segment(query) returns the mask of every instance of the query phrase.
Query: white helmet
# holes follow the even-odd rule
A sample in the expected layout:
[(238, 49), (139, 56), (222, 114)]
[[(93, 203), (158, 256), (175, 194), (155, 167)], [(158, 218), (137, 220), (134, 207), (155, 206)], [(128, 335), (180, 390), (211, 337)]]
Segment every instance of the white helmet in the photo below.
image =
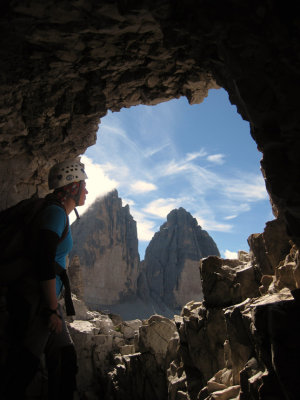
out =
[(50, 169), (48, 177), (48, 181), (49, 189), (56, 189), (64, 186), (70, 184), (68, 183), (77, 182), (88, 178), (86, 174), (84, 168), (84, 164), (80, 163), (80, 158), (75, 158), (73, 159), (69, 159), (63, 162), (59, 163), (55, 165)]

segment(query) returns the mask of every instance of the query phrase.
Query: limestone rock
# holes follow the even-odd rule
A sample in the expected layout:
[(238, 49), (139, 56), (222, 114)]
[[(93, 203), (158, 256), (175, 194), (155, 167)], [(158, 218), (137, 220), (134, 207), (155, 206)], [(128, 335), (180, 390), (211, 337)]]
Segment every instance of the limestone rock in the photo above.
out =
[(286, 287), (292, 290), (300, 287), (299, 270), (300, 263), (299, 256), (299, 251), (294, 245), (290, 251), (288, 255), (278, 265), (275, 272), (276, 279), (274, 283), (274, 288), (280, 290), (285, 287)]
[(166, 357), (168, 348), (169, 342), (173, 337), (178, 337), (178, 335), (175, 324), (167, 318), (158, 315), (154, 315), (147, 320), (141, 327), (139, 331), (139, 348), (140, 352), (149, 352), (154, 355), (157, 363), (159, 367), (165, 366)]
[(200, 390), (215, 373), (225, 367), (224, 360), (224, 352), (223, 345), (226, 338), (226, 329), (224, 313), (222, 309), (218, 308), (214, 308), (206, 309), (202, 304), (199, 307), (193, 310), (189, 317), (185, 316), (182, 322), (178, 324), (178, 330), (180, 338), (180, 346), (179, 353), (184, 364), (188, 368), (185, 368), (188, 379), (195, 381), (194, 384)]
[(75, 245), (72, 252), (73, 256), (70, 267), (71, 282), (76, 290), (79, 286), (84, 287), (84, 299), (88, 306), (120, 314), (124, 319), (141, 318), (146, 318), (156, 313), (170, 317), (179, 312), (188, 300), (202, 300), (202, 294), (199, 267), (199, 261), (201, 257), (211, 253), (218, 254), (217, 247), (209, 235), (199, 227), (195, 219), (182, 208), (171, 212), (166, 223), (161, 227), (160, 232), (156, 234), (147, 249), (145, 261), (140, 264), (137, 249), (136, 227), (127, 207), (122, 207), (116, 191), (113, 191), (103, 199), (98, 200), (90, 210), (83, 215), (79, 223), (73, 223), (72, 230)]
[(170, 320), (159, 315), (155, 315), (145, 321), (139, 329), (138, 342), (139, 340), (139, 352), (115, 357), (113, 367), (108, 374), (108, 378), (109, 382), (108, 387), (107, 398), (127, 400), (153, 400), (151, 399), (164, 400), (167, 398), (167, 387), (166, 370), (174, 354), (170, 355), (170, 342), (174, 338), (178, 340), (178, 336), (175, 324)]
[(74, 256), (71, 263), (68, 267), (68, 274), (70, 281), (72, 293), (74, 293), (78, 298), (83, 299), (84, 297), (84, 286), (82, 273), (82, 269), (80, 263), (79, 257), (78, 256)]
[[(230, 99), (244, 119), (251, 122), (251, 134), (262, 154), (261, 164), (267, 188), (277, 215), (282, 218), (294, 243), (299, 247), (300, 241), (299, 129), (300, 121), (298, 108), (300, 43), (298, 2), (246, 1), (195, 2), (175, 2), (170, 0), (137, 2), (133, 1), (74, 1), (66, 2), (31, 0), (23, 2), (9, 0), (1, 3), (0, 89), (1, 169), (0, 183), (1, 191), (0, 209), (5, 208), (26, 197), (47, 192), (46, 175), (53, 162), (83, 153), (88, 146), (94, 143), (99, 120), (109, 109), (114, 111), (137, 104), (154, 104), (184, 95), (192, 102), (203, 100), (210, 87), (222, 86), (228, 91)], [(297, 308), (289, 293), (280, 285), (294, 284), (299, 288), (299, 262), (295, 259), (284, 262), (267, 295), (240, 306), (240, 311), (230, 311), (228, 316), (240, 318), (248, 336), (241, 344), (253, 343), (253, 356), (245, 365), (241, 382), (241, 392), (244, 397), (278, 400), (285, 398), (297, 398), (299, 394), (297, 368), (287, 368), (299, 361)], [(168, 393), (163, 385), (149, 385), (148, 395), (144, 389), (149, 381), (141, 368), (155, 358), (150, 354), (129, 357), (116, 366), (119, 378), (125, 382), (126, 372), (131, 368), (137, 373), (127, 397), (133, 399), (165, 399)], [(173, 375), (178, 380), (178, 397), (190, 397), (191, 382), (197, 384), (199, 372), (192, 363), (187, 365), (188, 377), (184, 378), (185, 371), (180, 361), (171, 365), (179, 369)], [(262, 274), (273, 275), (273, 261), (261, 254), (256, 259), (269, 260)], [(248, 351), (237, 345), (237, 354), (233, 358), (244, 362)], [(229, 337), (224, 348), (229, 366), (229, 353), (236, 350)], [(193, 324), (197, 326), (197, 307), (184, 312), (192, 317)], [(153, 367), (151, 377), (156, 376), (165, 376)], [(114, 399), (127, 398), (126, 390)], [(117, 388), (118, 380), (111, 383)], [(251, 363), (255, 357), (257, 366)]]
[(262, 275), (275, 274), (275, 269), (278, 265), (280, 261), (282, 261), (289, 252), (291, 247), (290, 239), (286, 231), (286, 227), (282, 219), (278, 219), (267, 222), (263, 233), (259, 234), (253, 234), (249, 236), (248, 241), (251, 253), (259, 267)]
[(260, 276), (257, 276), (255, 268), (250, 262), (244, 262), (237, 259), (223, 259), (211, 256), (201, 260), (200, 268), (204, 299), (206, 304), (210, 307), (223, 307), (238, 303), (244, 300), (248, 297), (255, 297), (260, 295), (259, 289), (260, 283)]
[(135, 294), (137, 289), (137, 279), (139, 271), (139, 259), (137, 239), (136, 224), (129, 212), (129, 206), (122, 207), (122, 202), (118, 195), (117, 191), (113, 191), (102, 199), (97, 200), (92, 207), (82, 217), (79, 222), (72, 225), (72, 234), (75, 245), (73, 249), (71, 258), (75, 255), (79, 257), (82, 270), (84, 290), (84, 299), (87, 305), (95, 309), (102, 309), (106, 310), (107, 306), (117, 303), (129, 298)]
[(179, 311), (188, 302), (192, 300), (202, 300), (202, 294), (199, 270), (199, 263), (200, 259), (209, 255), (220, 255), (217, 247), (213, 240), (206, 231), (202, 230), (195, 219), (183, 208), (172, 210), (167, 217), (167, 221), (160, 227), (160, 231), (155, 234), (148, 246), (146, 250), (145, 259), (142, 268), (145, 275), (150, 298), (159, 299), (170, 308)]
[(68, 5), (51, 0), (28, 0), (25, 4), (8, 0), (1, 5), (0, 30), (5, 41), (1, 47), (1, 105), (1, 184), (4, 193), (1, 197), (1, 209), (29, 195), (46, 192), (45, 176), (54, 160), (82, 154), (87, 147), (94, 143), (99, 120), (109, 109), (113, 111), (139, 104), (155, 104), (185, 95), (191, 103), (202, 101), (209, 89), (221, 86), (228, 91), (230, 99), (244, 119), (251, 122), (251, 134), (263, 155), (262, 168), (274, 207), (283, 218), (295, 243), (299, 244), (300, 232), (299, 161), (298, 114), (296, 105), (298, 82), (299, 40), (297, 4), (286, 7), (285, 3), (262, 1), (258, 6), (249, 0), (241, 4), (228, 0), (217, 5), (192, 3), (187, 8), (183, 3), (164, 0), (158, 3), (147, 0), (138, 5), (130, 1), (113, 2), (106, 0), (100, 2), (72, 0)]
[(119, 323), (120, 329), (120, 330), (124, 336), (124, 338), (128, 340), (130, 339), (134, 339), (135, 334), (139, 329), (142, 325), (142, 321), (138, 319), (134, 320), (128, 321), (123, 321), (120, 325)]

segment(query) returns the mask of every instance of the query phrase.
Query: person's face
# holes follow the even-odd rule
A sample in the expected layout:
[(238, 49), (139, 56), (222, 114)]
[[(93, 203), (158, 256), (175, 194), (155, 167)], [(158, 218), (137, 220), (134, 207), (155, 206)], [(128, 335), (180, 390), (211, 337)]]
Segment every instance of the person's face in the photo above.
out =
[(84, 181), (82, 188), (79, 200), (78, 206), (81, 206), (85, 204), (86, 196), (88, 193), (87, 189), (86, 188), (86, 184)]

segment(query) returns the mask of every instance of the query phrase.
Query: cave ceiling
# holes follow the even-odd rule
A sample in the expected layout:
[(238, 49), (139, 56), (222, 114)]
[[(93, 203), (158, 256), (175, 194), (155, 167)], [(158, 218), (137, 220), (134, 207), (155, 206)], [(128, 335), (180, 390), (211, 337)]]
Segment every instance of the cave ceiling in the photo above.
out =
[(297, 3), (265, 0), (261, 1), (145, 0), (105, 0), (101, 1), (91, 0), (60, 1), (52, 0), (9, 0), (1, 3), (0, 37), (1, 91), (0, 101), (1, 205), (2, 209), (25, 197), (46, 192), (46, 174), (53, 162), (83, 153), (87, 147), (95, 143), (99, 120), (108, 110), (117, 111), (122, 108), (140, 104), (152, 105), (185, 95), (191, 104), (201, 102), (210, 88), (224, 87), (243, 118), (250, 122), (251, 134), (262, 154), (262, 168), (274, 208), (285, 219), (290, 235), (299, 245), (300, 229), (300, 115), (299, 111), (300, 67), (300, 17)]

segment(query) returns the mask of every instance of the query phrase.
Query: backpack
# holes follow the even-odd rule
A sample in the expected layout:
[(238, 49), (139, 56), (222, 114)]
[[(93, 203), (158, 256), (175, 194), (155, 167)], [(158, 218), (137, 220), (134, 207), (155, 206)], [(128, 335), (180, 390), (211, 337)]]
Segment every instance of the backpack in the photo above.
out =
[[(24, 276), (32, 271), (33, 261), (32, 263), (34, 247), (37, 241), (39, 217), (46, 206), (53, 204), (61, 206), (51, 195), (44, 198), (33, 198), (24, 200), (13, 206), (5, 210), (0, 212), (0, 286), (8, 286), (18, 279)], [(69, 228), (67, 219), (66, 226), (60, 239), (60, 243), (66, 236)]]

